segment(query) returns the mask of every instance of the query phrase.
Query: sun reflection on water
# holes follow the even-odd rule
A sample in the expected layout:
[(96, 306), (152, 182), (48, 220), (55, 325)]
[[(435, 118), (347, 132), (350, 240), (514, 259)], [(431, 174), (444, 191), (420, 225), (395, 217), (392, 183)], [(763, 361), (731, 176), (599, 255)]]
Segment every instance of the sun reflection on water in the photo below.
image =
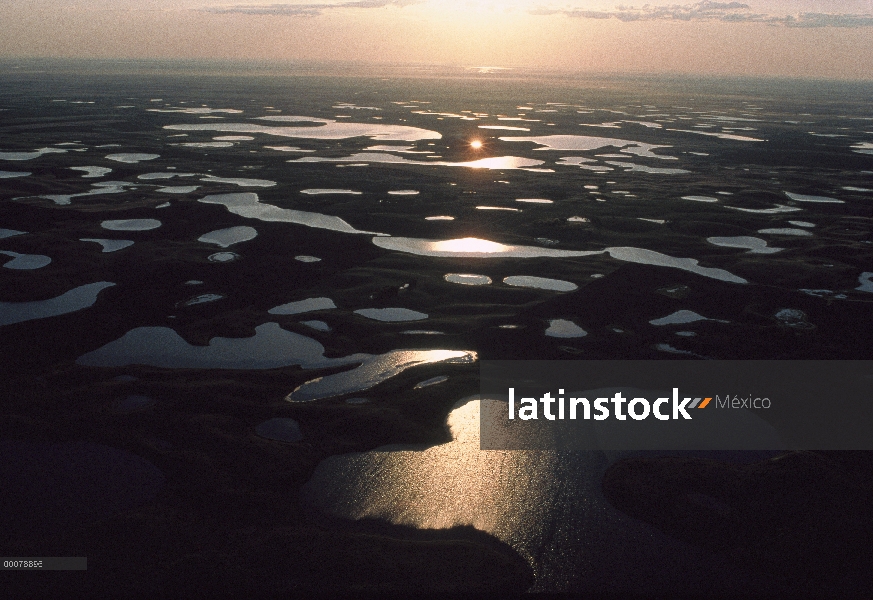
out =
[(429, 244), (429, 250), (443, 252), (460, 252), (483, 253), (493, 253), (506, 251), (508, 247), (499, 243), (477, 238), (469, 237), (442, 241), (436, 241)]
[[(541, 549), (544, 523), (560, 521), (567, 509), (582, 510), (588, 496), (585, 482), (570, 474), (554, 452), (480, 450), (480, 402), (477, 396), (459, 401), (446, 421), (453, 442), (423, 449), (392, 447), (365, 453), (331, 457), (323, 461), (302, 491), (303, 501), (330, 514), (352, 519), (375, 518), (422, 529), (444, 529), (460, 526), (471, 526), (491, 534), (509, 544), (529, 561), (538, 576), (550, 568), (551, 557), (537, 557)], [(562, 491), (577, 499), (557, 512), (551, 499)]]

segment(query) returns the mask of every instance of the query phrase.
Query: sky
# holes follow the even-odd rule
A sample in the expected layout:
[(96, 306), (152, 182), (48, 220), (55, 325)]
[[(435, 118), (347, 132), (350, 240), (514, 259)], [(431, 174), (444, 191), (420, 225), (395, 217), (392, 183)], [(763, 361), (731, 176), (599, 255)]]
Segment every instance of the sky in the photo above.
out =
[(347, 61), (382, 64), (420, 64), (560, 70), (584, 73), (658, 73), (772, 76), (873, 80), (873, 0), (769, 0), (674, 2), (648, 0), (634, 5), (631, 0), (292, 0), (0, 0), (0, 58), (51, 57), (79, 58), (220, 59), (299, 61)]

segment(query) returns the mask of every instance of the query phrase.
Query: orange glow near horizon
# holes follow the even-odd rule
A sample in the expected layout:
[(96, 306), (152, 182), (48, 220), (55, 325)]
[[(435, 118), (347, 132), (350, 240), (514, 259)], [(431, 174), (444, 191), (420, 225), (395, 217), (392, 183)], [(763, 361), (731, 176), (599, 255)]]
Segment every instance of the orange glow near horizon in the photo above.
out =
[(873, 79), (873, 42), (869, 0), (830, 1), (826, 18), (801, 17), (805, 12), (818, 13), (817, 0), (754, 0), (751, 9), (712, 8), (717, 11), (760, 14), (774, 18), (806, 18), (808, 22), (799, 26), (725, 18), (695, 17), (693, 0), (666, 10), (692, 11), (689, 18), (646, 18), (648, 8), (632, 9), (642, 16), (636, 19), (614, 17), (627, 10), (615, 0), (602, 0), (608, 18), (585, 18), (571, 10), (544, 10), (539, 0), (507, 0), (501, 4), (479, 0), (437, 0), (335, 3), (328, 0), (287, 0), (277, 3), (206, 0), (30, 0), (26, 2), (0, 2), (0, 22), (5, 27), (0, 40), (0, 58), (49, 57), (131, 59), (205, 59), (352, 62), (375, 64), (417, 64), (462, 66), (480, 73), (511, 74), (513, 68), (543, 69), (583, 73), (679, 73), (713, 75), (782, 76)]

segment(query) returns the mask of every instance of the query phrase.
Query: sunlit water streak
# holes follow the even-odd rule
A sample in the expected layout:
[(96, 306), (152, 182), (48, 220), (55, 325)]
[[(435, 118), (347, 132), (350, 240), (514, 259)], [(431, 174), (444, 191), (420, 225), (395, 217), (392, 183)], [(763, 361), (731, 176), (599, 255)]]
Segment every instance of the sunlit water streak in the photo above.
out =
[(447, 282), (465, 285), (487, 285), (492, 283), (492, 279), (489, 277), (484, 275), (470, 274), (464, 274), (450, 273), (443, 276)]
[(199, 199), (200, 203), (224, 205), (229, 211), (242, 217), (258, 219), (262, 221), (281, 222), (296, 224), (346, 233), (377, 235), (384, 235), (379, 233), (364, 231), (356, 229), (340, 218), (319, 213), (282, 208), (272, 205), (261, 203), (255, 192), (210, 195)]
[(797, 202), (826, 203), (836, 203), (841, 204), (845, 201), (824, 196), (809, 195), (785, 192), (786, 196)]
[(236, 185), (242, 187), (273, 187), (277, 185), (277, 182), (269, 180), (242, 178), (231, 178), (208, 175), (200, 179), (201, 181), (209, 183), (220, 183)]
[(188, 148), (202, 149), (221, 148), (229, 148), (234, 146), (234, 142), (224, 141), (212, 141), (210, 142), (192, 142), (176, 144), (170, 144)]
[(222, 113), (231, 114), (240, 114), (244, 111), (236, 109), (216, 109), (205, 107), (192, 107), (188, 108), (184, 107), (171, 107), (173, 108), (158, 109), (154, 108), (146, 109), (147, 112), (170, 113), (179, 113), (196, 115)]
[(622, 139), (577, 135), (549, 135), (547, 136), (513, 137), (499, 137), (502, 142), (531, 142), (540, 146), (536, 151), (551, 150), (565, 151), (569, 150), (582, 151), (595, 150), (608, 147), (620, 148), (620, 152), (648, 158), (656, 158), (670, 160), (677, 160), (672, 156), (655, 154), (652, 150), (671, 147), (667, 145), (658, 145)]
[(345, 139), (365, 136), (375, 140), (412, 142), (433, 139), (441, 139), (441, 134), (437, 132), (410, 126), (367, 123), (339, 122), (329, 119), (321, 119), (309, 117), (283, 116), (263, 116), (258, 120), (306, 123), (311, 123), (315, 125), (301, 126), (289, 126), (264, 125), (253, 123), (223, 123), (166, 125), (163, 129), (185, 131), (210, 131), (230, 133), (239, 133), (262, 134), (280, 137), (312, 139)]
[(285, 398), (290, 402), (304, 402), (367, 390), (386, 380), (414, 367), (433, 363), (466, 364), (475, 362), (477, 358), (476, 352), (445, 350), (395, 350), (381, 355), (369, 356), (355, 369), (312, 380), (301, 385)]
[(348, 189), (326, 188), (313, 188), (309, 189), (304, 189), (300, 190), (300, 193), (308, 195), (332, 195), (336, 194), (347, 195), (362, 195), (362, 192)]
[(677, 258), (650, 250), (631, 247), (611, 247), (600, 250), (582, 251), (563, 250), (531, 246), (508, 245), (477, 238), (463, 238), (447, 240), (432, 240), (416, 238), (392, 237), (377, 237), (372, 240), (375, 245), (385, 249), (405, 252), (422, 256), (440, 257), (489, 258), (537, 258), (541, 257), (564, 258), (585, 257), (607, 253), (614, 259), (635, 263), (676, 268), (707, 277), (733, 283), (747, 283), (747, 281), (722, 269), (699, 266), (698, 260), (689, 258)]
[(428, 166), (461, 167), (476, 169), (490, 169), (494, 170), (513, 169), (523, 169), (542, 165), (544, 161), (522, 157), (510, 156), (489, 157), (472, 161), (459, 162), (441, 161), (432, 160), (428, 161), (413, 160), (390, 154), (373, 152), (354, 153), (348, 157), (332, 158), (309, 156), (287, 161), (291, 163), (351, 162), (356, 163), (379, 163), (399, 165), (421, 165)]
[(510, 276), (503, 279), (503, 283), (510, 286), (566, 292), (573, 291), (579, 288), (577, 285), (571, 282), (548, 278), (533, 276)]
[(282, 152), (290, 152), (309, 153), (316, 151), (313, 149), (304, 149), (294, 146), (264, 146), (264, 148)]

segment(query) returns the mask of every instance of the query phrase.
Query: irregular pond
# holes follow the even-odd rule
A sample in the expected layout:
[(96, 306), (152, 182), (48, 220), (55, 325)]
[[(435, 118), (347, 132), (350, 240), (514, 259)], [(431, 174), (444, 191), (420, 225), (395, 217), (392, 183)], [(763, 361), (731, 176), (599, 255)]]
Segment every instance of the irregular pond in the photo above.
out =
[(82, 238), (78, 241), (92, 242), (99, 243), (102, 247), (102, 253), (111, 253), (128, 247), (133, 245), (135, 241), (129, 240), (116, 240), (106, 239), (86, 238)]
[(578, 289), (577, 285), (571, 282), (547, 278), (532, 276), (511, 276), (504, 278), (503, 282), (508, 285), (516, 287), (522, 287), (555, 291), (569, 292)]
[(235, 244), (251, 240), (257, 236), (257, 232), (254, 228), (247, 226), (237, 226), (228, 228), (217, 230), (204, 234), (198, 238), (198, 241), (217, 245), (223, 248), (229, 247)]
[(280, 315), (292, 315), (321, 310), (333, 309), (337, 308), (335, 304), (330, 298), (322, 297), (316, 297), (284, 304), (273, 308), (268, 311), (269, 314)]
[(23, 302), (0, 302), (0, 326), (72, 313), (92, 306), (96, 302), (99, 292), (116, 284), (109, 282), (98, 282), (77, 287), (57, 297), (46, 300)]
[(587, 332), (573, 322), (568, 320), (560, 319), (553, 319), (549, 321), (549, 326), (545, 331), (545, 336), (560, 338), (575, 338), (587, 336)]
[(444, 275), (444, 279), (448, 282), (465, 285), (487, 285), (493, 283), (490, 277), (484, 275), (470, 274), (463, 274), (452, 273)]
[(10, 251), (0, 251), (0, 255), (12, 256), (12, 260), (5, 262), (2, 266), (5, 268), (19, 270), (35, 270), (46, 266), (53, 261), (50, 257), (42, 255), (37, 255), (21, 254)]
[(427, 314), (404, 308), (370, 308), (368, 309), (359, 309), (354, 311), (355, 313), (370, 319), (386, 322), (398, 322), (422, 320), (428, 318)]
[(223, 205), (232, 213), (248, 218), (252, 218), (264, 221), (289, 223), (347, 233), (375, 235), (385, 235), (380, 233), (357, 230), (342, 219), (338, 217), (326, 215), (319, 213), (280, 208), (276, 206), (260, 203), (257, 193), (247, 192), (249, 193), (238, 193), (210, 195), (198, 200), (202, 203)]
[(155, 229), (161, 227), (161, 221), (154, 219), (127, 219), (125, 220), (106, 220), (101, 223), (101, 227), (108, 230), (121, 231), (145, 231)]

